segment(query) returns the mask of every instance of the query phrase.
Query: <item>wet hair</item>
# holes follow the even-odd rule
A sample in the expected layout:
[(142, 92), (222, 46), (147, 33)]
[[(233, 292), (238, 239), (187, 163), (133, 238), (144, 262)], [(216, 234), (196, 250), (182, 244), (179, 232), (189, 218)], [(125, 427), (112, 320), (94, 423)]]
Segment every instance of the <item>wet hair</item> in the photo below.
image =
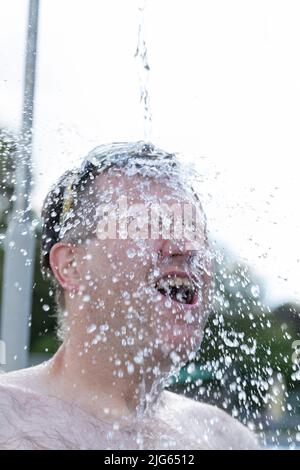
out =
[[(44, 200), (41, 215), (43, 224), (42, 229), (40, 260), (41, 270), (43, 278), (49, 281), (54, 291), (57, 311), (58, 327), (58, 333), (62, 331), (62, 319), (65, 308), (65, 297), (64, 290), (56, 278), (52, 270), (50, 263), (50, 252), (52, 247), (60, 241), (72, 243), (80, 243), (89, 237), (93, 237), (93, 228), (91, 224), (89, 227), (89, 219), (82, 214), (87, 215), (87, 206), (91, 212), (94, 205), (94, 193), (89, 194), (89, 190), (94, 180), (98, 173), (98, 168), (93, 168), (82, 179), (77, 187), (72, 189), (79, 197), (75, 198), (73, 209), (73, 215), (76, 220), (81, 221), (85, 220), (85, 224), (78, 224), (79, 227), (74, 226), (61, 237), (63, 207), (68, 186), (70, 181), (78, 171), (73, 169), (66, 171), (52, 187)], [(62, 333), (59, 335), (62, 340)]]
[[(42, 211), (42, 233), (40, 261), (43, 278), (49, 281), (53, 288), (55, 296), (56, 312), (58, 323), (58, 335), (61, 340), (64, 336), (63, 329), (63, 315), (65, 308), (65, 295), (64, 290), (53, 273), (50, 263), (50, 250), (59, 241), (72, 244), (78, 244), (89, 238), (96, 237), (96, 201), (99, 197), (99, 191), (94, 191), (93, 186), (98, 175), (111, 168), (126, 168), (129, 175), (134, 175), (146, 166), (146, 175), (156, 177), (161, 173), (170, 175), (175, 167), (175, 173), (180, 173), (178, 160), (175, 154), (171, 154), (155, 147), (151, 144), (139, 142), (132, 143), (110, 144), (98, 147), (91, 152), (92, 160), (97, 153), (97, 149), (105, 148), (107, 152), (107, 159), (103, 158), (103, 162), (100, 166), (87, 160), (81, 168), (76, 168), (66, 171), (51, 188), (43, 202)], [(131, 150), (138, 144), (143, 144), (136, 154)], [(111, 159), (112, 151), (117, 145), (120, 150)], [(201, 203), (196, 193), (194, 192), (196, 198), (202, 210)], [(204, 213), (205, 223), (206, 218)]]

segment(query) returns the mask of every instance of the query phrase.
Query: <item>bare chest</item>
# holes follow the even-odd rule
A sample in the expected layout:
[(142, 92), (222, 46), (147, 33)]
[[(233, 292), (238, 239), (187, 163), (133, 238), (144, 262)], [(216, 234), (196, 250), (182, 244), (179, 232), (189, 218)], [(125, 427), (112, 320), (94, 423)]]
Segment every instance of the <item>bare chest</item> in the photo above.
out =
[[(7, 420), (10, 424), (10, 429), (7, 429), (6, 443), (9, 448), (28, 449), (189, 449), (193, 448), (193, 440), (158, 417), (154, 416), (150, 419), (146, 419), (141, 422), (133, 422), (129, 425), (120, 427), (118, 423), (109, 423), (91, 416), (74, 406), (70, 405), (63, 406), (59, 404), (38, 399), (35, 403), (31, 401), (25, 403), (22, 408), (18, 406), (13, 411), (13, 417)], [(6, 423), (0, 423), (2, 427)]]

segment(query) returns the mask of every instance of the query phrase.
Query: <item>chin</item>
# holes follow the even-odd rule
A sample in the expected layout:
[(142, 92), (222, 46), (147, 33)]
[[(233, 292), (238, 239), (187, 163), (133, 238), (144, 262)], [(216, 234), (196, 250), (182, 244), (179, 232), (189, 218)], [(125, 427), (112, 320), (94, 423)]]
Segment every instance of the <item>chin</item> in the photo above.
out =
[(202, 336), (199, 330), (195, 335), (195, 328), (190, 325), (183, 325), (180, 327), (174, 328), (171, 330), (167, 330), (161, 331), (159, 337), (158, 336), (159, 342), (155, 354), (156, 356), (161, 355), (162, 358), (170, 360), (172, 358), (185, 363), (190, 359), (190, 355), (195, 354), (198, 350), (200, 346)]

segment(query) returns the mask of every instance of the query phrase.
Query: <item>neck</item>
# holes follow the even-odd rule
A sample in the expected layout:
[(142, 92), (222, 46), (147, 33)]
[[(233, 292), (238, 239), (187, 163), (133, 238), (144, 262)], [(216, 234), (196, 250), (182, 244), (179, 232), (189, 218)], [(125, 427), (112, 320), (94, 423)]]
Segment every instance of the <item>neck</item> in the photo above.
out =
[(143, 416), (158, 399), (165, 385), (168, 374), (166, 369), (158, 375), (156, 370), (160, 370), (161, 363), (151, 361), (124, 370), (125, 358), (120, 364), (112, 359), (110, 346), (102, 345), (95, 350), (84, 351), (81, 355), (77, 353), (82, 350), (82, 345), (67, 339), (49, 363), (49, 373), (57, 387), (57, 393), (63, 398), (70, 399), (86, 409), (93, 414), (100, 416), (106, 416), (107, 421), (114, 420), (136, 418)]

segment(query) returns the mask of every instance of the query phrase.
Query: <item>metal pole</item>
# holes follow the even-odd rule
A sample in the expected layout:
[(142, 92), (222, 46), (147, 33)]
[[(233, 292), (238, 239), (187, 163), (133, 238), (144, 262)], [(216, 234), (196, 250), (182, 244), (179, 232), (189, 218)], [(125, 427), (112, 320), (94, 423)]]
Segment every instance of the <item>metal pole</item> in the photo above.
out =
[(39, 0), (30, 0), (27, 31), (26, 57), (24, 87), (24, 94), (21, 137), (18, 143), (15, 191), (15, 201), (12, 214), (8, 226), (5, 243), (4, 271), (2, 292), (1, 326), (0, 336), (6, 347), (6, 364), (4, 368), (7, 371), (26, 367), (28, 363), (28, 353), (30, 334), (30, 320), (32, 300), (32, 293), (34, 262), (35, 232), (32, 225), (31, 208), (31, 197), (32, 175), (31, 163), (32, 149), (32, 133), (36, 66), (36, 57), (38, 22)]

